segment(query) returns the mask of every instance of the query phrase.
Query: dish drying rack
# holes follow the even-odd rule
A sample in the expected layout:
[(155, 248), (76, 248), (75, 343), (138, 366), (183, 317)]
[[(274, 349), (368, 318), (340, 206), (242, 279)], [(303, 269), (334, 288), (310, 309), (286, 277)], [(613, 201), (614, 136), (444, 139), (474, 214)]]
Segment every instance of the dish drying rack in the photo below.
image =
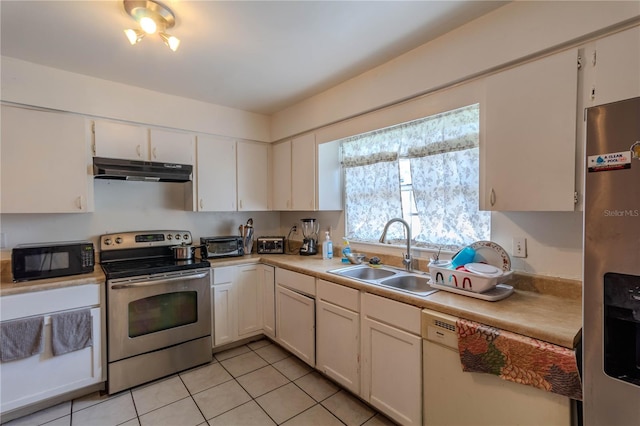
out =
[(463, 270), (452, 269), (448, 262), (442, 262), (441, 266), (433, 262), (429, 264), (429, 271), (431, 278), (429, 284), (434, 288), (459, 294), (466, 296), (488, 301), (496, 301), (504, 299), (513, 293), (513, 287), (509, 285), (505, 284), (513, 275), (513, 271), (504, 271), (502, 275), (498, 276), (487, 276)]

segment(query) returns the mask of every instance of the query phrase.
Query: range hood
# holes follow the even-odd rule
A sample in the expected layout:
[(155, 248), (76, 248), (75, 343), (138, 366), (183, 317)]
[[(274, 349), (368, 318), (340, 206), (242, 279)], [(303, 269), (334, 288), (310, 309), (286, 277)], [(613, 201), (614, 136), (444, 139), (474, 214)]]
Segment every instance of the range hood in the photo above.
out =
[(152, 162), (109, 158), (93, 157), (93, 165), (94, 177), (97, 179), (107, 179), (139, 181), (160, 182), (186, 182), (191, 181), (193, 166), (191, 165), (159, 162)]

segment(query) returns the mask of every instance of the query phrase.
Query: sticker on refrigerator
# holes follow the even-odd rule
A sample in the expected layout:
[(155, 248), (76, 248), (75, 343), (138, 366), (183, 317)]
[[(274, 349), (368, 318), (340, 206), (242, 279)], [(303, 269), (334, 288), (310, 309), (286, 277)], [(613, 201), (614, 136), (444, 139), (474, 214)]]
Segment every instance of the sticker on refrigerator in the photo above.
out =
[(590, 156), (588, 158), (588, 172), (594, 172), (607, 171), (625, 169), (629, 169), (631, 166), (631, 151), (624, 151), (622, 152), (612, 153)]

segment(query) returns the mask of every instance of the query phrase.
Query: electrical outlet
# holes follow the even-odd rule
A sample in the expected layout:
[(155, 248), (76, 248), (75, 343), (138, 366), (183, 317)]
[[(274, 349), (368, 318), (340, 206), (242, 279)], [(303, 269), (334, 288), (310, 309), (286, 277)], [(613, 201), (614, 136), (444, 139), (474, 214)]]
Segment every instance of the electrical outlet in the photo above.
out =
[(526, 243), (526, 238), (522, 237), (514, 237), (513, 240), (513, 248), (512, 253), (514, 257), (522, 258), (526, 258), (527, 256)]
[(297, 235), (298, 231), (297, 229), (297, 225), (293, 225), (291, 228), (291, 232), (295, 235)]

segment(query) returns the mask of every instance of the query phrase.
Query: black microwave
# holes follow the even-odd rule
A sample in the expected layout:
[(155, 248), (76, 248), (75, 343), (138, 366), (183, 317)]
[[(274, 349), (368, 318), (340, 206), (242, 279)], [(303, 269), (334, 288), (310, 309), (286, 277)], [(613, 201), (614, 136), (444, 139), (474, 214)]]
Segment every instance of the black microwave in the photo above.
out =
[(60, 277), (94, 272), (95, 257), (94, 244), (88, 241), (70, 241), (63, 242), (36, 244), (25, 244), (16, 246), (12, 251), (11, 262), (14, 281), (24, 281)]

